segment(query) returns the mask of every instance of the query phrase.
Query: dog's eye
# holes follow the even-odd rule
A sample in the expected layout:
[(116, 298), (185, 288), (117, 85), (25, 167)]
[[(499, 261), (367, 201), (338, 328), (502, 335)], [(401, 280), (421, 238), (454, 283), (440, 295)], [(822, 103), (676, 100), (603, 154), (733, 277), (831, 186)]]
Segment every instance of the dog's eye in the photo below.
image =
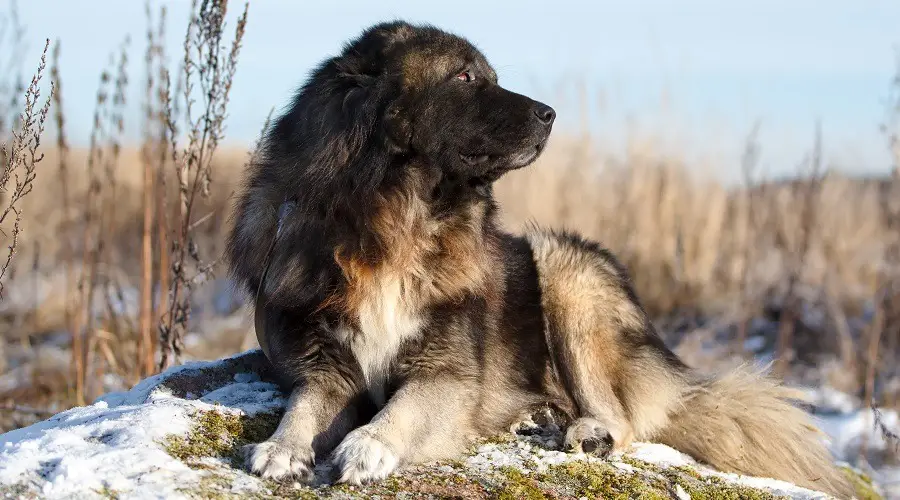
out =
[(467, 83), (475, 80), (475, 78), (470, 71), (463, 71), (456, 76), (456, 78)]

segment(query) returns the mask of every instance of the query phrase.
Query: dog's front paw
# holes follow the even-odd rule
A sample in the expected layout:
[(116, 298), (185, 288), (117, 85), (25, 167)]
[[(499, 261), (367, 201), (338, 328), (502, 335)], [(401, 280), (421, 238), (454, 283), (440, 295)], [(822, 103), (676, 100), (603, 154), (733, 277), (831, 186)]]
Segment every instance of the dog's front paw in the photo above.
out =
[(310, 446), (293, 446), (276, 439), (253, 445), (249, 445), (244, 448), (244, 452), (251, 471), (266, 479), (281, 480), (295, 478), (300, 481), (307, 483), (312, 482), (314, 475), (314, 452)]
[(348, 434), (334, 452), (333, 461), (338, 476), (337, 481), (359, 485), (371, 481), (385, 478), (399, 466), (399, 457), (389, 446), (378, 438), (376, 434), (367, 429), (363, 426)]
[(605, 458), (613, 449), (615, 444), (613, 436), (602, 423), (595, 419), (587, 417), (583, 417), (576, 420), (567, 428), (565, 438), (566, 449), (570, 451), (592, 454)]

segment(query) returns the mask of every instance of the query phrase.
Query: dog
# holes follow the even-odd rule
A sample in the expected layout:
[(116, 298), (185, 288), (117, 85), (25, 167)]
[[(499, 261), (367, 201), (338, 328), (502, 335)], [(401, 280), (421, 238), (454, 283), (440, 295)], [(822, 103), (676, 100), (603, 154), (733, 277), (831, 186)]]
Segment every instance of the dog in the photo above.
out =
[(285, 414), (273, 436), (249, 449), (248, 468), (265, 478), (312, 480), (314, 462), (331, 457), (338, 481), (357, 484), (385, 478), (401, 465), (458, 457), (474, 439), (503, 432), (530, 413), (549, 406), (571, 420), (565, 434), (566, 448), (601, 455), (626, 448), (633, 440), (661, 441), (723, 471), (777, 478), (844, 497), (853, 495), (849, 482), (835, 465), (805, 413), (791, 403), (796, 393), (756, 371), (740, 369), (721, 376), (701, 375), (684, 364), (661, 340), (635, 294), (626, 271), (608, 250), (573, 233), (531, 227), (521, 236), (500, 230), (491, 186), (506, 173), (532, 164), (546, 147), (557, 113), (550, 106), (499, 86), (496, 73), (483, 55), (466, 39), (432, 26), (396, 21), (373, 25), (313, 70), (288, 107), (264, 135), (235, 202), (226, 248), (233, 279), (255, 299), (257, 333), (262, 349), (291, 393)]

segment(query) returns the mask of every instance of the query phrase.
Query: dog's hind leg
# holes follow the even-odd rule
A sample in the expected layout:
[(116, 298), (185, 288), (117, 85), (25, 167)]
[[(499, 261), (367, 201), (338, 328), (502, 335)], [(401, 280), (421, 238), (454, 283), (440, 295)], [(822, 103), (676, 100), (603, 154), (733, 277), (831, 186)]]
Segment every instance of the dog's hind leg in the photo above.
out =
[(567, 431), (566, 444), (572, 448), (601, 454), (628, 446), (632, 441), (646, 436), (667, 423), (669, 410), (678, 403), (683, 385), (680, 374), (683, 366), (659, 339), (632, 291), (624, 271), (606, 250), (571, 235), (560, 235), (535, 231), (528, 235), (538, 270), (547, 339), (559, 378), (577, 406), (578, 417)]
[(588, 328), (576, 328), (561, 323), (560, 318), (546, 317), (547, 333), (559, 375), (568, 392), (575, 402), (578, 413), (576, 420), (569, 425), (566, 431), (565, 446), (571, 450), (604, 455), (612, 450), (628, 446), (633, 439), (634, 433), (626, 410), (616, 393), (618, 360), (615, 347), (607, 342), (611, 332), (604, 331), (600, 325), (583, 325)]
[(845, 498), (853, 494), (852, 484), (836, 464), (808, 415), (792, 401), (801, 395), (762, 373), (740, 369), (716, 376), (702, 376), (691, 371), (664, 345), (635, 296), (624, 271), (609, 253), (574, 236), (537, 233), (529, 235), (539, 273), (548, 339), (563, 383), (578, 405), (582, 417), (569, 430), (569, 443), (577, 445), (608, 430), (617, 447), (623, 445), (632, 434), (635, 440), (650, 440), (666, 444), (722, 471), (780, 479)]

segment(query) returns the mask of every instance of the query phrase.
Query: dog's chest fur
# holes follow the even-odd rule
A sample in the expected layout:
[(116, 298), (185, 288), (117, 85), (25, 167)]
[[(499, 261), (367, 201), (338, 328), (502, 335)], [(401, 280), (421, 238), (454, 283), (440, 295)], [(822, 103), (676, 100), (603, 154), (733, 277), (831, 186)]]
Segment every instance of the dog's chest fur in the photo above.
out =
[(387, 249), (380, 261), (374, 264), (355, 258), (339, 258), (338, 262), (347, 278), (347, 287), (345, 291), (344, 312), (348, 318), (339, 335), (358, 362), (370, 394), (377, 404), (384, 404), (385, 386), (391, 375), (391, 369), (404, 343), (420, 337), (431, 305), (444, 301), (452, 301), (476, 290), (484, 281), (489, 262), (483, 257), (485, 253), (479, 229), (486, 209), (484, 204), (474, 204), (463, 216), (439, 221), (432, 217), (430, 208), (416, 192), (417, 178), (413, 175), (404, 189), (386, 193), (382, 205), (375, 210), (372, 226)]
[(402, 277), (392, 273), (386, 273), (377, 277), (358, 303), (356, 309), (356, 325), (343, 327), (338, 330), (338, 338), (347, 345), (359, 364), (370, 395), (377, 405), (382, 405), (385, 401), (385, 387), (390, 375), (391, 366), (405, 340), (419, 337), (423, 321), (421, 313), (408, 295), (404, 293), (408, 288)]

